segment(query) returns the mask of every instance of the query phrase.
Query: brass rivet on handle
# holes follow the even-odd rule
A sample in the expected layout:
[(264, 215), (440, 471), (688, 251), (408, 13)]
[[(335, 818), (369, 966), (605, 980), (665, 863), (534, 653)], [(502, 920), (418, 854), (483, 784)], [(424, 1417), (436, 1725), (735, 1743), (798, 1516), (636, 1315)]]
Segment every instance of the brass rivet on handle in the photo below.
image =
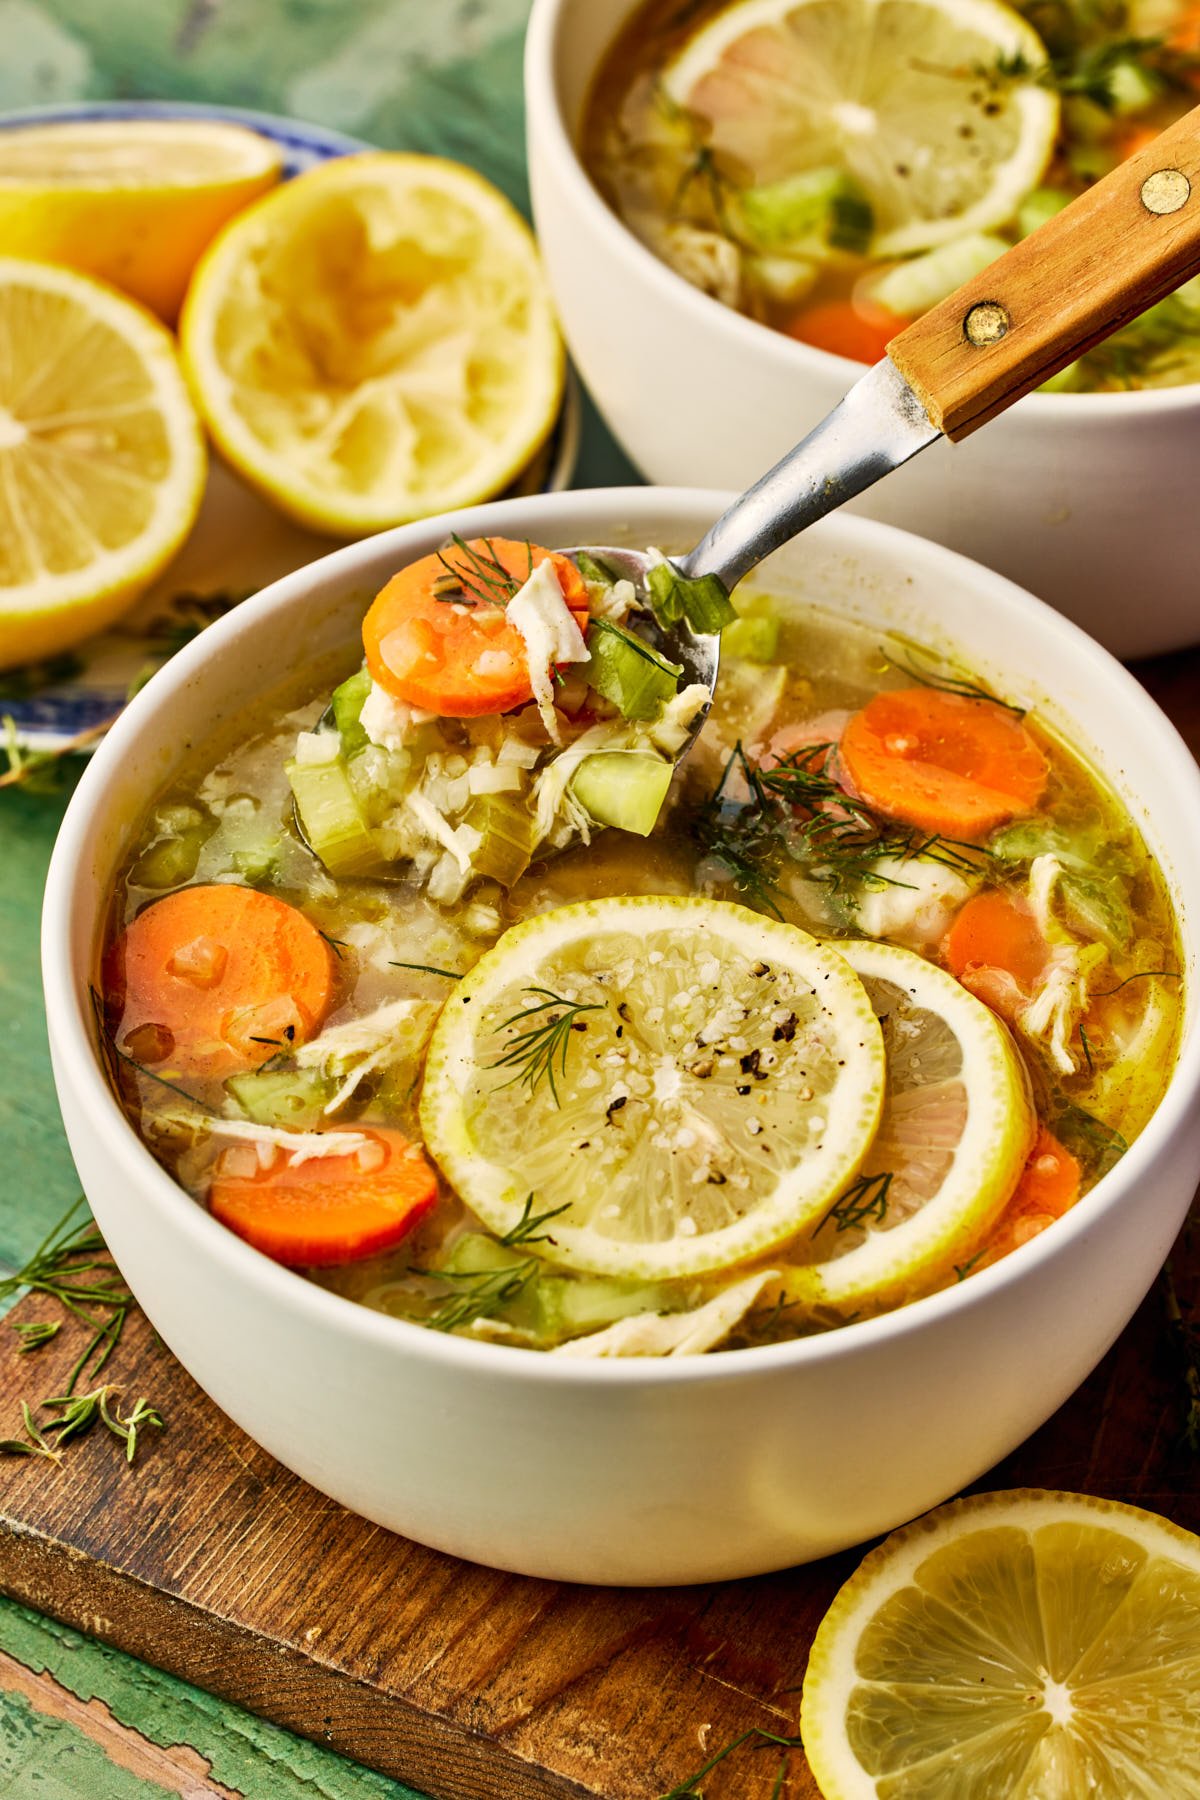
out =
[(1163, 169), (1151, 174), (1143, 183), (1140, 192), (1143, 204), (1150, 213), (1157, 215), (1166, 215), (1176, 212), (1184, 206), (1191, 194), (1191, 185), (1185, 174), (1175, 169)]
[(1003, 306), (993, 301), (983, 301), (971, 307), (963, 321), (964, 334), (971, 344), (981, 347), (998, 342), (1006, 333), (1010, 324), (1009, 316)]

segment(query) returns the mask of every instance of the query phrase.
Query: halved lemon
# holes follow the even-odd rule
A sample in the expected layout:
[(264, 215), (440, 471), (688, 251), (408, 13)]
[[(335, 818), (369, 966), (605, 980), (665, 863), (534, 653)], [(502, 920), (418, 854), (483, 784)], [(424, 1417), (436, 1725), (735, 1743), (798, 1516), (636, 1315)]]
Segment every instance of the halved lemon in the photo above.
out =
[(854, 1183), (808, 1231), (802, 1243), (803, 1263), (783, 1272), (786, 1297), (803, 1305), (853, 1310), (907, 1299), (968, 1261), (1013, 1194), (1035, 1139), (1036, 1119), (1025, 1069), (1008, 1033), (996, 1016), (953, 978), (911, 951), (884, 944), (850, 940), (838, 948), (862, 981), (882, 1027), (887, 1063), (887, 1085), (881, 1123)]
[(435, 1029), (426, 1066), (420, 1114), (428, 1148), (467, 1205), (501, 1235), (518, 1223), (529, 1194), (538, 1213), (565, 1208), (530, 1247), (570, 1268), (648, 1280), (718, 1270), (772, 1249), (823, 1212), (858, 1166), (878, 1122), (883, 1089), (883, 1038), (862, 985), (839, 954), (804, 933), (734, 905), (693, 897), (603, 899), (550, 911), (509, 930), (458, 985)]
[(1200, 1663), (1200, 1539), (1148, 1511), (1091, 1496), (1020, 1490), (974, 1496), (951, 1503), (893, 1534), (867, 1557), (840, 1591), (817, 1631), (803, 1688), (801, 1727), (809, 1763), (825, 1800), (1150, 1800), (1195, 1800), (1200, 1794), (1200, 1730), (1195, 1699)]
[[(702, 120), (713, 149), (734, 160), (750, 183), (770, 183), (805, 170), (833, 166), (855, 176), (871, 203), (875, 224), (874, 253), (896, 257), (1008, 221), (1027, 192), (1038, 183), (1053, 150), (1059, 115), (1058, 97), (1034, 77), (1049, 61), (1040, 37), (1016, 12), (998, 0), (743, 0), (719, 11), (687, 43), (663, 76), (668, 95)], [(1000, 75), (1016, 66), (1030, 70), (1027, 81)]]
[(560, 405), (564, 372), (563, 352), (532, 235), (500, 192), (468, 168), (430, 156), (374, 153), (335, 160), (290, 182), (243, 213), (214, 241), (197, 271), (180, 323), (185, 368), (213, 437), (230, 462), (283, 510), (312, 528), (341, 536), (358, 535), (490, 497), (522, 470), (548, 434)]
[(0, 667), (43, 658), (101, 629), (126, 609), (168, 562), (191, 527), (200, 503), (205, 471), (204, 438), (176, 360), (171, 336), (151, 315), (107, 287), (71, 270), (16, 258), (0, 258)]
[(209, 120), (103, 120), (25, 126), (0, 133), (0, 252), (63, 263), (113, 283), (172, 323), (177, 316), (191, 273), (203, 249), (226, 220), (281, 178), (281, 152), (267, 138), (242, 126)]

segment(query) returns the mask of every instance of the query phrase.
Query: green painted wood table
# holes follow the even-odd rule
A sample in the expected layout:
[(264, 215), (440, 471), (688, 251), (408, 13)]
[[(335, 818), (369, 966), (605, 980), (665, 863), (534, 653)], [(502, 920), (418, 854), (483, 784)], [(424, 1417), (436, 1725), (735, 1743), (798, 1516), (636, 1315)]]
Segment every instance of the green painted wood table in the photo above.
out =
[[(0, 0), (0, 110), (89, 99), (151, 97), (243, 105), (310, 119), (384, 146), (440, 153), (480, 167), (527, 213), (520, 57), (528, 0), (156, 0)], [(0, 1600), (0, 1797), (4, 1800), (150, 1800), (150, 1796), (242, 1796), (249, 1800), (404, 1800), (412, 1791), (6, 1601)], [(69, 773), (55, 794), (0, 794), (0, 1053), (7, 1076), (0, 1091), (0, 1265), (17, 1268), (78, 1192), (78, 1183), (62, 1132), (48, 1064), (37, 961), (37, 927), (46, 863), (73, 781)], [(631, 479), (629, 467), (589, 411), (577, 479), (582, 486)]]

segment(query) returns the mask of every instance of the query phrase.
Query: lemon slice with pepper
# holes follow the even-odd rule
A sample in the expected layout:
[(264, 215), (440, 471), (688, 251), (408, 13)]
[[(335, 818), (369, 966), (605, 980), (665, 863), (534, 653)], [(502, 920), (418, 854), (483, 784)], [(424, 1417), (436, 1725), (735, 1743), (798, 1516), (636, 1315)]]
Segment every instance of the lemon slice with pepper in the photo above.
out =
[(1019, 1491), (976, 1495), (947, 1505), (893, 1534), (867, 1556), (838, 1594), (814, 1639), (803, 1690), (801, 1725), (809, 1764), (825, 1800), (1124, 1800), (1138, 1796), (1187, 1797), (1200, 1793), (1200, 1736), (1196, 1723), (1195, 1683), (1200, 1661), (1200, 1538), (1140, 1509), (1091, 1496), (1057, 1492)]
[(885, 1079), (882, 1034), (862, 984), (841, 955), (803, 932), (735, 905), (693, 897), (626, 897), (587, 902), (547, 912), (508, 931), (458, 986), (434, 1029), (426, 1069), (420, 1115), (428, 1149), (467, 1205), (500, 1235), (516, 1226), (531, 1192), (539, 1214), (561, 1209), (537, 1247), (541, 1255), (573, 1269), (646, 1280), (710, 1273), (769, 1251), (821, 1215), (858, 1167), (879, 1121)]
[(956, 980), (915, 953), (886, 944), (852, 940), (839, 948), (862, 981), (881, 1024), (887, 1059), (887, 1087), (880, 1125), (861, 1170), (797, 1246), (805, 1261), (783, 1273), (783, 1286), (790, 1301), (845, 1312), (903, 1301), (967, 1264), (1010, 1198), (1032, 1147), (1037, 1124), (1023, 1063), (1003, 1023)]

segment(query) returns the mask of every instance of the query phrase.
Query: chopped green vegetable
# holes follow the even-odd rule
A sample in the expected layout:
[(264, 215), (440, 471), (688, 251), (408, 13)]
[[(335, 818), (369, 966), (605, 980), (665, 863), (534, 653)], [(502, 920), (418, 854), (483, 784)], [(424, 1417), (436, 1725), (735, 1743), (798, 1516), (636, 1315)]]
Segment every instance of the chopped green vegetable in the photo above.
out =
[(1069, 191), (1053, 187), (1040, 187), (1031, 191), (1020, 204), (1016, 217), (1017, 228), (1021, 237), (1028, 236), (1071, 203), (1073, 197)]
[(859, 185), (841, 169), (829, 167), (801, 171), (778, 181), (744, 189), (737, 198), (743, 230), (756, 248), (768, 250), (794, 246), (813, 251), (839, 249), (862, 255), (868, 249), (874, 226), (871, 206)]
[(1149, 109), (1162, 94), (1165, 82), (1154, 70), (1133, 56), (1124, 56), (1113, 62), (1107, 70), (1108, 104), (1114, 113), (1124, 116), (1135, 115)]
[(923, 313), (940, 302), (1006, 252), (1010, 246), (994, 233), (971, 232), (905, 262), (897, 263), (869, 282), (870, 299), (886, 310), (901, 317), (912, 317)]
[(562, 1278), (547, 1274), (541, 1277), (533, 1294), (535, 1306), (535, 1329), (539, 1337), (556, 1342), (598, 1330), (634, 1314), (672, 1310), (672, 1302), (668, 1290), (661, 1286), (601, 1277)]
[(1090, 940), (1099, 938), (1111, 949), (1126, 949), (1132, 941), (1133, 927), (1124, 884), (1119, 877), (1104, 878), (1068, 873), (1060, 878), (1059, 891), (1067, 923), (1081, 936)]
[(696, 579), (684, 577), (669, 561), (665, 560), (651, 567), (647, 579), (653, 610), (660, 624), (665, 626), (684, 619), (696, 634), (718, 633), (736, 618), (736, 613), (730, 602), (727, 590), (717, 576), (710, 574)]
[(572, 778), (571, 791), (597, 823), (614, 827), (645, 837), (654, 827), (671, 782), (674, 764), (651, 753), (631, 751), (595, 752), (583, 759)]
[(738, 617), (726, 627), (722, 635), (722, 654), (760, 664), (768, 664), (774, 662), (777, 652), (780, 626), (778, 619), (764, 614), (746, 614)]
[(341, 740), (342, 753), (347, 759), (366, 746), (369, 740), (360, 722), (362, 708), (371, 690), (372, 678), (368, 669), (363, 667), (333, 690), (331, 702), (334, 718)]
[(664, 704), (676, 695), (682, 666), (663, 657), (640, 637), (608, 620), (595, 619), (589, 624), (586, 640), (591, 659), (587, 667), (588, 680), (594, 689), (615, 704), (627, 719), (648, 720), (658, 717)]
[(603, 562), (593, 557), (584, 549), (576, 553), (572, 559), (581, 576), (590, 584), (611, 588), (618, 578)]
[(263, 1069), (232, 1075), (225, 1081), (225, 1089), (248, 1120), (260, 1125), (300, 1130), (312, 1129), (321, 1122), (326, 1105), (332, 1097), (332, 1087), (313, 1069), (287, 1071)]
[(475, 873), (500, 882), (503, 887), (511, 887), (529, 866), (534, 845), (534, 820), (527, 800), (509, 794), (494, 793), (475, 796), (464, 817), (464, 823), (481, 834), (481, 844), (472, 852), (471, 860)]
[(308, 844), (334, 876), (359, 875), (378, 866), (381, 859), (378, 845), (363, 815), (343, 762), (340, 758), (328, 762), (301, 763), (291, 758), (284, 767), (292, 788), (297, 814)]
[(216, 828), (216, 820), (193, 805), (167, 804), (158, 809), (154, 821), (159, 835), (139, 857), (129, 873), (132, 884), (151, 889), (169, 889), (183, 885), (193, 879), (203, 846)]

